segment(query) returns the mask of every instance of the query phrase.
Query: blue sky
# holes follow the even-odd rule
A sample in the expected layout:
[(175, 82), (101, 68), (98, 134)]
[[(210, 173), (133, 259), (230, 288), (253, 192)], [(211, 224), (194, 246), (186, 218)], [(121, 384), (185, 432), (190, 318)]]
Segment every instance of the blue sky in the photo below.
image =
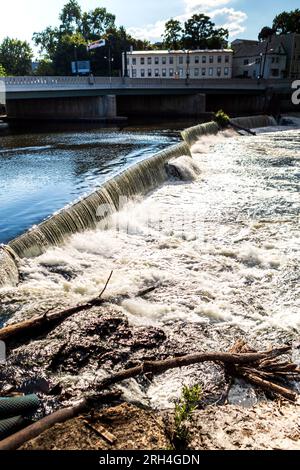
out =
[[(256, 38), (259, 30), (266, 25), (271, 25), (273, 17), (283, 10), (291, 10), (299, 7), (299, 0), (285, 0), (284, 4), (281, 0), (153, 0), (148, 1), (138, 0), (78, 0), (83, 8), (87, 10), (99, 6), (103, 6), (116, 15), (118, 25), (124, 24), (133, 34), (139, 37), (145, 37), (151, 40), (159, 40), (165, 21), (171, 17), (175, 17), (184, 20), (194, 13), (205, 12), (211, 16), (219, 27), (224, 25), (229, 28), (232, 40), (237, 37)], [(56, 25), (59, 12), (67, 0), (13, 0), (6, 2), (2, 2), (0, 13), (0, 39), (6, 36), (17, 37), (23, 39), (30, 40), (34, 31), (39, 31), (50, 25)]]

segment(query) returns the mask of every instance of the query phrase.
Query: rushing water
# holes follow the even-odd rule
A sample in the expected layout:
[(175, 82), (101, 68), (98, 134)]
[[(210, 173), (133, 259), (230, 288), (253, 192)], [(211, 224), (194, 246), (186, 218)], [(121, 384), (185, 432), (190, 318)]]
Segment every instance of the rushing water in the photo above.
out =
[(0, 243), (5, 243), (47, 217), (67, 204), (87, 193), (91, 192), (108, 178), (112, 176), (136, 162), (149, 156), (179, 140), (178, 131), (163, 131), (158, 129), (135, 131), (131, 130), (103, 129), (85, 131), (75, 131), (12, 135), (0, 135)]
[[(232, 133), (201, 138), (192, 148), (193, 165), (186, 156), (173, 163), (187, 181), (170, 180), (145, 198), (133, 201), (98, 229), (73, 235), (64, 246), (51, 248), (36, 259), (22, 259), (21, 272), (23, 281), (18, 288), (2, 291), (0, 311), (14, 319), (26, 318), (47, 306), (74, 305), (98, 294), (112, 269), (114, 273), (105, 296), (129, 294), (120, 306), (132, 325), (163, 328), (171, 339), (176, 329), (182, 342), (198, 343), (197, 334), (192, 335), (191, 325), (199, 325), (204, 328), (206, 345), (214, 349), (227, 347), (228, 343), (219, 343), (229, 337), (229, 344), (234, 342), (236, 329), (250, 341), (258, 341), (258, 345), (299, 339), (300, 276), (299, 272), (300, 252), (299, 233), (300, 131), (278, 129), (271, 133), (262, 133), (255, 137), (238, 136)], [(152, 403), (166, 404), (174, 392), (180, 391), (184, 374), (172, 370), (163, 378), (155, 379), (148, 390), (148, 397)], [(146, 301), (133, 296), (138, 290), (154, 284), (159, 287)]]

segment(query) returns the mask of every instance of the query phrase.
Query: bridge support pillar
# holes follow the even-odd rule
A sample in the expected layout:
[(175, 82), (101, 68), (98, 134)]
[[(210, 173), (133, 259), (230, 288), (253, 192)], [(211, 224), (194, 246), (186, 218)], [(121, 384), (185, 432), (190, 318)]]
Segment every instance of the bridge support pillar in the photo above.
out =
[(101, 120), (112, 120), (117, 118), (116, 95), (105, 95), (107, 96), (69, 97), (32, 99), (8, 100), (6, 104), (7, 117), (12, 120)]

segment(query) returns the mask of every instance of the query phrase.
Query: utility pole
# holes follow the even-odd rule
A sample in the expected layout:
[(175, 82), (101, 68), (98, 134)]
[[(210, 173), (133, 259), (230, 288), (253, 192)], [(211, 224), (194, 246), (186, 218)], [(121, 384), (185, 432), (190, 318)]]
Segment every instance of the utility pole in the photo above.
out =
[(74, 46), (74, 51), (75, 67), (76, 74), (78, 77), (78, 58), (77, 49), (77, 45)]

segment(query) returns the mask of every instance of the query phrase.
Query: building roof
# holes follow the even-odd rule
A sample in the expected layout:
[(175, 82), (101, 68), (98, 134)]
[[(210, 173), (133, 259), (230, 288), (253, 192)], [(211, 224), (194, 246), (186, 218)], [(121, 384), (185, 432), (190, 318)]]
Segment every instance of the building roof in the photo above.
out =
[(152, 50), (136, 51), (132, 51), (128, 52), (128, 54), (137, 55), (159, 55), (164, 54), (162, 55), (171, 54), (183, 54), (190, 53), (188, 54), (201, 53), (206, 53), (204, 54), (213, 53), (233, 53), (233, 49), (215, 49), (213, 50), (205, 49), (197, 50)]
[[(258, 42), (255, 44), (242, 43), (238, 45), (235, 45), (234, 50), (234, 58), (243, 57), (253, 57), (257, 56), (261, 54), (278, 54), (280, 53), (285, 55), (286, 51), (282, 43), (280, 36), (273, 35), (269, 41)], [(282, 50), (282, 52), (279, 52), (279, 46)]]

